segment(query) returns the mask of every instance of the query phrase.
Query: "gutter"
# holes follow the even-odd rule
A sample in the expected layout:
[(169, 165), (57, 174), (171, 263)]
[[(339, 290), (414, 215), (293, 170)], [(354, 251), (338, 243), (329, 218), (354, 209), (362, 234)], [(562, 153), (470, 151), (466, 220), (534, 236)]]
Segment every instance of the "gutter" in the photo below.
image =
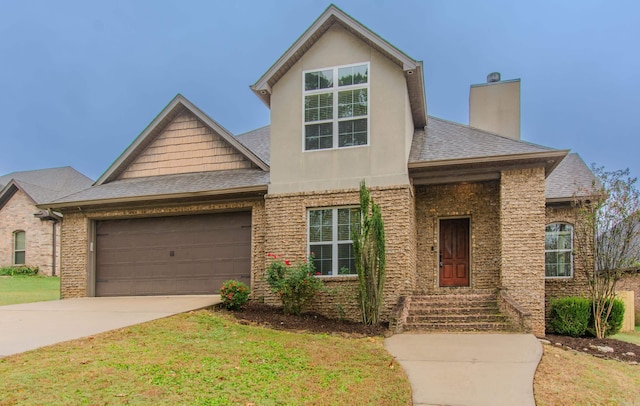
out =
[[(432, 168), (443, 166), (447, 166), (471, 164), (507, 161), (533, 159), (556, 158), (563, 158), (568, 154), (569, 150), (558, 150), (554, 151), (505, 155), (482, 157), (466, 158), (417, 162), (409, 163), (407, 168), (411, 169)], [(554, 169), (556, 165), (551, 169)]]
[(65, 208), (106, 204), (127, 203), (131, 203), (145, 201), (155, 201), (173, 199), (181, 199), (197, 197), (204, 197), (225, 195), (230, 194), (267, 192), (268, 185), (251, 186), (228, 189), (213, 191), (189, 192), (156, 195), (134, 196), (89, 200), (75, 201), (56, 203), (50, 203), (43, 205), (36, 205), (40, 208), (46, 208), (49, 212), (52, 209), (60, 209)]
[(46, 209), (34, 214), (34, 216), (38, 218), (42, 221), (52, 221), (52, 276), (56, 276), (57, 250), (57, 242), (56, 227), (58, 223), (62, 220), (62, 215), (53, 211), (49, 209)]

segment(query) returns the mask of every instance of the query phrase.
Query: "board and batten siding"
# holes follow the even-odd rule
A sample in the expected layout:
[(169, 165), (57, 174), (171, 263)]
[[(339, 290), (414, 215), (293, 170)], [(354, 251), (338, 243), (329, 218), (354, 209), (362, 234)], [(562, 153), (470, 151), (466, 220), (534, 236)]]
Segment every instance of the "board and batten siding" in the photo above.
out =
[(173, 174), (248, 168), (252, 167), (251, 162), (210, 128), (188, 111), (185, 111), (176, 116), (156, 138), (136, 159), (122, 174), (119, 178), (124, 179)]

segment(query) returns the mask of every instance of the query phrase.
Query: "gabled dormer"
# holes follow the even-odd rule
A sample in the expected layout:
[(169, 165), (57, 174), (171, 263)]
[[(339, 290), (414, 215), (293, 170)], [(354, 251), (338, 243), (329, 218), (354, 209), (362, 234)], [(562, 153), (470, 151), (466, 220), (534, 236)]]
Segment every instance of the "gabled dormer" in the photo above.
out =
[(251, 88), (271, 110), (271, 181), (269, 193), (278, 193), (356, 188), (363, 178), (372, 186), (409, 184), (407, 165), (414, 129), (425, 127), (427, 119), (422, 67), (422, 63), (409, 57), (336, 7), (331, 5), (310, 27)]

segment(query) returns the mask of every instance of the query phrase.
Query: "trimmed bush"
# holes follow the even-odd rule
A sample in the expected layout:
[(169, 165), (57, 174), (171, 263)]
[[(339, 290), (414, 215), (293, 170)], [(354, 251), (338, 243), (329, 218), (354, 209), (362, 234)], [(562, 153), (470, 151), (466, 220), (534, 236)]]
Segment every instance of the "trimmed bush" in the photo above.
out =
[[(613, 305), (607, 324), (605, 332), (605, 337), (607, 337), (618, 333), (621, 329), (624, 318), (624, 314), (625, 308), (624, 303), (620, 300), (614, 299)], [(590, 314), (589, 327), (588, 325), (587, 331), (589, 334), (595, 337), (594, 320), (593, 314)], [(609, 302), (608, 300), (605, 306), (608, 306)]]
[(315, 277), (315, 269), (313, 263), (312, 258), (305, 262), (298, 262), (292, 265), (289, 260), (282, 260), (279, 255), (271, 254), (266, 255), (274, 260), (267, 267), (267, 282), (271, 290), (281, 299), (283, 307), (284, 314), (300, 314), (307, 303), (309, 302), (323, 290), (324, 286), (322, 280)]
[(230, 310), (239, 310), (245, 306), (249, 299), (250, 289), (246, 284), (235, 280), (229, 280), (224, 282), (220, 290), (220, 293), (223, 306)]
[(550, 324), (553, 330), (556, 334), (577, 337), (584, 336), (592, 316), (592, 312), (591, 301), (585, 298), (575, 297), (567, 297), (558, 299), (551, 300), (551, 319)]
[(33, 276), (38, 274), (39, 270), (38, 266), (27, 266), (25, 265), (23, 266), (4, 267), (0, 268), (0, 276), (11, 276), (20, 275)]

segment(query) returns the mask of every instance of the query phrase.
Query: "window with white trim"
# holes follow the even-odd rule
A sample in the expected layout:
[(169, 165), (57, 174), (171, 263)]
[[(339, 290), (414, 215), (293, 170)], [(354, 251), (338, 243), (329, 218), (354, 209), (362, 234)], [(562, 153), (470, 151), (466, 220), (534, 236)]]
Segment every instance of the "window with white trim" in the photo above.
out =
[(553, 223), (546, 226), (545, 231), (545, 276), (549, 278), (564, 278), (573, 276), (573, 226), (565, 223)]
[(313, 257), (313, 263), (317, 274), (326, 276), (351, 275), (356, 274), (355, 263), (351, 235), (351, 231), (354, 227), (358, 227), (360, 219), (359, 208), (349, 207), (336, 208), (312, 209), (308, 210), (308, 254)]
[(15, 231), (13, 234), (14, 245), (13, 256), (13, 265), (24, 265), (26, 257), (26, 233), (23, 231)]
[(304, 150), (313, 150), (368, 145), (369, 123), (369, 63), (353, 65), (340, 66), (319, 70), (307, 71), (303, 72), (304, 89), (303, 102), (304, 116), (303, 120)]

